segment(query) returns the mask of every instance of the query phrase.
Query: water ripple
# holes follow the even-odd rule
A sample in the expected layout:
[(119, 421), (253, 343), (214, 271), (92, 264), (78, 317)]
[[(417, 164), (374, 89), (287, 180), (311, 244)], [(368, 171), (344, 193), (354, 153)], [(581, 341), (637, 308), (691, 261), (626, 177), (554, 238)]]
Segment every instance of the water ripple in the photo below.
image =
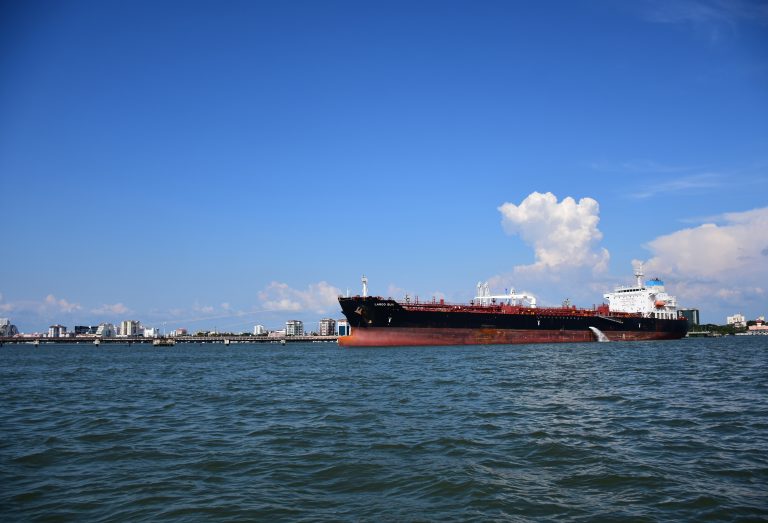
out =
[(681, 520), (745, 521), (768, 520), (768, 346), (763, 338), (727, 338), (664, 343), (598, 344), (370, 349), (348, 350), (329, 345), (178, 346), (161, 350), (144, 346), (0, 348), (0, 513), (5, 521), (91, 520), (98, 521), (214, 520), (227, 521), (484, 521), (491, 520), (580, 521), (607, 520), (658, 521)]

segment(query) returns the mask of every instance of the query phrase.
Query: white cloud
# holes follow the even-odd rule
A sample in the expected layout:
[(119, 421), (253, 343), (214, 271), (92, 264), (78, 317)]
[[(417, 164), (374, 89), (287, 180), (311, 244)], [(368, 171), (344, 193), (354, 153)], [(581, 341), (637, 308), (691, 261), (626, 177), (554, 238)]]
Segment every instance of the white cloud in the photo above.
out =
[(41, 309), (49, 311), (64, 313), (71, 313), (81, 309), (82, 307), (78, 304), (69, 302), (65, 299), (57, 299), (53, 294), (48, 294), (41, 305)]
[(641, 199), (651, 197), (660, 194), (697, 190), (701, 190), (716, 189), (723, 186), (726, 180), (724, 176), (718, 173), (700, 173), (652, 184), (646, 182), (642, 190), (637, 191), (631, 194), (632, 197)]
[(649, 4), (650, 8), (646, 12), (646, 19), (651, 22), (666, 24), (687, 23), (698, 25), (707, 25), (718, 26), (722, 25), (733, 26), (741, 21), (763, 23), (768, 22), (768, 6), (743, 0), (665, 0), (661, 1), (653, 0)]
[(3, 301), (3, 296), (1, 292), (0, 295), (0, 312), (4, 312), (5, 313), (10, 312), (14, 310), (14, 308), (13, 304), (9, 303), (2, 303)]
[(595, 274), (606, 271), (609, 255), (608, 250), (597, 246), (603, 235), (597, 227), (599, 222), (599, 206), (597, 201), (591, 198), (581, 198), (578, 203), (571, 197), (566, 197), (559, 203), (556, 196), (549, 192), (544, 194), (534, 192), (519, 204), (505, 203), (497, 209), (502, 213), (502, 226), (509, 235), (518, 235), (529, 245), (533, 247), (536, 260), (532, 265), (515, 267), (515, 272), (536, 273), (554, 272), (563, 269), (589, 267)]
[(711, 44), (717, 44), (726, 37), (731, 38), (737, 35), (739, 24), (753, 24), (764, 25), (768, 24), (768, 7), (763, 3), (744, 0), (650, 0), (646, 2), (637, 4), (643, 12), (642, 16), (647, 22), (662, 24), (685, 24), (690, 26), (698, 33), (708, 38)]
[(600, 172), (617, 173), (642, 174), (678, 174), (693, 171), (695, 167), (684, 165), (675, 165), (659, 163), (653, 160), (645, 159), (637, 159), (618, 163), (614, 162), (598, 161), (591, 164), (592, 168)]
[(624, 192), (630, 197), (640, 199), (671, 193), (698, 191), (710, 191), (725, 186), (734, 173), (726, 173), (703, 170), (699, 167), (691, 166), (662, 164), (651, 160), (633, 160), (621, 163), (596, 162), (591, 165), (594, 170), (623, 176), (635, 182), (636, 188)]
[(259, 292), (259, 297), (265, 309), (276, 311), (308, 311), (321, 313), (338, 308), (338, 296), (342, 294), (339, 289), (330, 285), (324, 281), (308, 285), (306, 290), (293, 289), (287, 283), (271, 282), (264, 291)]
[(768, 276), (768, 207), (744, 212), (723, 214), (720, 218), (721, 224), (707, 223), (659, 237), (648, 243), (647, 247), (654, 255), (645, 264), (646, 273), (665, 275), (675, 281), (674, 289), (685, 306), (697, 306), (703, 309), (722, 310), (726, 307), (746, 312), (751, 307), (765, 307), (766, 291), (764, 286)]
[[(220, 309), (209, 305), (200, 305), (197, 301), (189, 308), (173, 308), (165, 311), (157, 310), (152, 310), (148, 320), (155, 323), (164, 322), (174, 322), (178, 324), (199, 324), (202, 322), (208, 322), (210, 328), (223, 326), (220, 320), (225, 320), (233, 318), (238, 318), (251, 317), (263, 311), (254, 309), (246, 310), (239, 310), (234, 308), (228, 303), (222, 303)], [(231, 324), (233, 325), (237, 324), (239, 329), (242, 324), (242, 320)], [(210, 322), (217, 319), (216, 323)]]
[(403, 300), (407, 297), (413, 299), (419, 293), (412, 290), (406, 289), (397, 285), (390, 283), (387, 288), (387, 297), (393, 297), (396, 299)]
[[(61, 315), (68, 314), (73, 314), (82, 309), (81, 305), (77, 303), (71, 302), (63, 298), (58, 298), (51, 293), (41, 300), (23, 300), (12, 302), (0, 303), (0, 312), (5, 313), (13, 313), (16, 317), (25, 318), (34, 318), (38, 320), (48, 321)], [(0, 295), (0, 302), (2, 302), (2, 295)]]
[(126, 314), (133, 312), (131, 309), (127, 308), (124, 304), (120, 303), (110, 304), (105, 304), (99, 307), (92, 309), (91, 312), (95, 314), (107, 314), (111, 315)]
[(603, 235), (598, 228), (599, 219), (599, 206), (597, 201), (591, 198), (582, 198), (577, 202), (571, 197), (564, 198), (560, 203), (552, 193), (533, 192), (518, 205), (506, 203), (498, 208), (502, 215), (502, 225), (508, 234), (517, 235), (534, 250), (535, 260), (534, 264), (514, 266), (509, 272), (491, 277), (487, 281), (493, 290), (511, 289), (536, 296), (540, 304), (554, 305), (569, 297), (581, 304), (590, 304), (607, 288), (606, 275), (610, 256), (608, 251), (599, 245)]

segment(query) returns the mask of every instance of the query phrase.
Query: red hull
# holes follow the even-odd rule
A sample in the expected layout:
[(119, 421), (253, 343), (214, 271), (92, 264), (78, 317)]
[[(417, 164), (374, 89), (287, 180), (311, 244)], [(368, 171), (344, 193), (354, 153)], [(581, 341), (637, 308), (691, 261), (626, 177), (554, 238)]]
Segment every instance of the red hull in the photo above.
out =
[[(339, 345), (349, 347), (416, 346), (459, 345), (510, 344), (541, 343), (597, 342), (595, 335), (590, 331), (561, 330), (553, 331), (531, 330), (443, 328), (358, 328), (353, 330), (352, 335), (338, 338)], [(681, 337), (672, 333), (662, 332), (611, 331), (603, 333), (612, 341), (629, 341), (679, 339)]]

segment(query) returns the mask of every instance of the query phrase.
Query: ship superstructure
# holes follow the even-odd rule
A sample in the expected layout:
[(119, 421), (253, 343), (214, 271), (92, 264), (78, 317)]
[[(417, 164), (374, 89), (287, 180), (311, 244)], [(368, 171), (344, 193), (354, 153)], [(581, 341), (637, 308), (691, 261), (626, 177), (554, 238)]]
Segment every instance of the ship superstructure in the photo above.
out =
[(478, 282), (477, 287), (477, 294), (472, 303), (474, 304), (487, 306), (496, 304), (513, 305), (522, 305), (527, 304), (532, 308), (536, 308), (536, 298), (528, 294), (517, 294), (513, 288), (508, 293), (497, 295), (492, 295), (489, 286), (489, 282)]
[(604, 294), (611, 312), (637, 313), (647, 318), (678, 319), (678, 314), (676, 298), (667, 293), (662, 280), (656, 278), (643, 282), (644, 275), (642, 265), (635, 269), (635, 286), (617, 286), (613, 292)]

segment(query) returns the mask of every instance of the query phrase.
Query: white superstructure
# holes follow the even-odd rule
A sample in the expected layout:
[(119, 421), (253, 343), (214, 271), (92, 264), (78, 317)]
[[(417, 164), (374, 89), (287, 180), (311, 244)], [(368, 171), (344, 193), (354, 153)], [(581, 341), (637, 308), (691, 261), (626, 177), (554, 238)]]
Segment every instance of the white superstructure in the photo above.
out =
[(520, 305), (526, 302), (532, 308), (536, 308), (536, 299), (533, 295), (515, 293), (514, 289), (510, 290), (509, 294), (492, 295), (490, 291), (488, 282), (478, 282), (477, 287), (477, 294), (473, 303), (480, 305), (490, 305), (494, 304), (505, 305)]
[(611, 312), (641, 313), (645, 317), (650, 317), (666, 319), (678, 319), (676, 298), (668, 294), (664, 287), (664, 282), (656, 278), (643, 282), (644, 275), (642, 265), (635, 270), (636, 284), (630, 287), (618, 286), (614, 292), (603, 294), (607, 301)]

